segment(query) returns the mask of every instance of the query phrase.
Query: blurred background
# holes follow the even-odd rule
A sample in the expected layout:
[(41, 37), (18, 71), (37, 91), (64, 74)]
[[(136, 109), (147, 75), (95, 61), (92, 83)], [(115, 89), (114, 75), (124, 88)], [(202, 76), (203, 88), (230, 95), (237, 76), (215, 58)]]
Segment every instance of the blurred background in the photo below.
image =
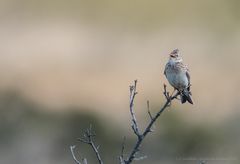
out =
[[(96, 158), (89, 147), (75, 141), (91, 123), (97, 134), (96, 142), (101, 145), (100, 150), (103, 160), (107, 163), (117, 163), (120, 152), (123, 136), (127, 136), (126, 156), (134, 143), (135, 139), (130, 127), (129, 102), (129, 85), (138, 78), (138, 93), (135, 105), (136, 114), (142, 130), (149, 121), (146, 103), (149, 99), (152, 113), (157, 112), (164, 102), (164, 97), (162, 93), (164, 83), (168, 84), (163, 74), (164, 67), (168, 59), (168, 55), (173, 49), (178, 48), (191, 73), (192, 89), (194, 105), (185, 104), (175, 101), (156, 123), (155, 131), (146, 138), (139, 155), (147, 155), (148, 158), (134, 163), (197, 164), (201, 161), (210, 164), (239, 164), (240, 142), (240, 131), (239, 126), (240, 114), (239, 110), (240, 106), (239, 98), (240, 82), (239, 69), (240, 53), (240, 1), (236, 0), (180, 0), (123, 0), (119, 1), (109, 0), (9, 0), (0, 0), (0, 131), (0, 163), (5, 164), (66, 164), (74, 163), (70, 152), (69, 145), (77, 144), (76, 155), (79, 159), (84, 157), (88, 158), (89, 163), (96, 163)], [(168, 86), (169, 92), (173, 89)]]

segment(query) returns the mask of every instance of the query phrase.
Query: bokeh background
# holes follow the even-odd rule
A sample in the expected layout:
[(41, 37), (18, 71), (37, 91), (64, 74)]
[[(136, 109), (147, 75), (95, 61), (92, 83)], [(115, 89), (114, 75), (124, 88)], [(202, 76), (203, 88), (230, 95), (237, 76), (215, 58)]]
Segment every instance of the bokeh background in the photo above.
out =
[[(156, 123), (155, 132), (148, 136), (142, 147), (139, 156), (147, 154), (148, 158), (134, 163), (197, 164), (203, 161), (209, 164), (239, 164), (240, 145), (239, 112), (240, 103), (239, 99), (240, 81), (239, 71), (240, 51), (240, 0), (180, 0), (123, 0), (119, 1), (109, 0), (0, 0), (0, 7), (0, 164), (65, 164), (74, 163), (70, 153), (69, 145), (77, 144), (76, 154), (79, 159), (84, 157), (88, 158), (89, 163), (96, 163), (96, 158), (89, 147), (75, 141), (91, 123), (97, 134), (96, 142), (101, 145), (100, 150), (102, 157), (106, 163), (117, 163), (120, 152), (123, 135), (127, 137), (126, 156), (133, 144), (135, 139), (130, 127), (129, 102), (129, 86), (133, 80), (138, 79), (138, 92), (135, 107), (137, 117), (142, 129), (146, 126), (149, 120), (147, 113), (146, 102), (150, 100), (151, 111), (156, 113), (165, 100), (162, 94), (163, 84), (167, 82), (163, 74), (165, 64), (168, 59), (168, 55), (174, 48), (179, 48), (184, 61), (190, 67), (194, 105), (182, 104), (177, 101), (173, 103), (170, 109), (166, 111)], [(169, 85), (168, 90), (173, 90)]]

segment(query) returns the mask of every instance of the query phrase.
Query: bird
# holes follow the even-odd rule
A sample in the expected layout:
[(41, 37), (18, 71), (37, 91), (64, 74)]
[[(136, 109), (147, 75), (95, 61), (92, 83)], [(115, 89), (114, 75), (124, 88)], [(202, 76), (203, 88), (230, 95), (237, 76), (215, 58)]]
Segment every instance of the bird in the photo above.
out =
[(174, 89), (173, 93), (174, 93), (176, 89), (179, 92), (182, 104), (186, 102), (188, 102), (191, 104), (193, 104), (193, 99), (192, 101), (191, 94), (192, 96), (190, 89), (191, 84), (190, 83), (190, 75), (189, 70), (185, 64), (184, 65), (183, 60), (179, 53), (179, 49), (174, 49), (169, 55), (169, 59), (165, 67), (164, 73), (167, 79), (170, 84)]

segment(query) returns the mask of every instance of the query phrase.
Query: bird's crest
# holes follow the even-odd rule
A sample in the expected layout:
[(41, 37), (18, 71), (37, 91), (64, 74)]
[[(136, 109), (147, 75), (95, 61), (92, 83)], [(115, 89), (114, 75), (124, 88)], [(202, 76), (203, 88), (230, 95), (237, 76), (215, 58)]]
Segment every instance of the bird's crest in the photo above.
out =
[(172, 56), (173, 58), (178, 57), (179, 49), (175, 49), (169, 54), (171, 58)]

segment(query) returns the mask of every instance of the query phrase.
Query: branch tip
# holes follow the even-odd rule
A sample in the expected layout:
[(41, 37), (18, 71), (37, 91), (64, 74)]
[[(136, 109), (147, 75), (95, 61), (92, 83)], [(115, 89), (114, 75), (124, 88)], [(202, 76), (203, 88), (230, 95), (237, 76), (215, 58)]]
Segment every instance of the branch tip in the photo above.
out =
[[(77, 159), (74, 153), (74, 149), (76, 148), (76, 145), (71, 145), (73, 146), (70, 146), (71, 153), (74, 160), (77, 164), (81, 164), (82, 163), (78, 160)], [(86, 164), (88, 163), (83, 163)]]
[[(140, 151), (140, 148), (145, 137), (151, 132), (153, 132), (154, 124), (167, 107), (171, 106), (171, 104), (172, 100), (177, 99), (180, 94), (179, 90), (175, 95), (173, 95), (174, 91), (171, 96), (167, 90), (167, 85), (163, 83), (163, 93), (166, 99), (165, 103), (156, 114), (152, 115), (150, 111), (150, 103), (148, 99), (147, 102), (147, 111), (150, 118), (150, 121), (147, 126), (143, 132), (140, 132), (135, 114), (134, 110), (134, 106), (135, 96), (138, 94), (137, 89), (137, 80), (134, 80), (134, 84), (129, 86), (130, 94), (130, 100), (129, 105), (130, 109), (131, 121), (131, 127), (134, 133), (137, 137), (137, 141), (129, 155), (125, 160), (124, 158), (124, 154), (126, 138), (124, 135), (120, 154), (119, 159), (120, 164), (129, 164), (133, 162), (133, 160), (142, 160), (148, 157), (144, 156), (136, 157)], [(77, 140), (90, 145), (95, 153), (99, 164), (103, 164), (103, 162), (99, 153), (99, 151), (100, 145), (96, 146), (94, 142), (94, 138), (96, 135), (94, 131), (92, 129), (92, 124), (90, 124), (88, 128), (83, 133), (82, 137), (78, 138)], [(72, 155), (73, 158), (76, 163), (77, 164), (87, 164), (87, 160), (85, 157), (81, 162), (75, 157), (74, 150), (77, 147), (73, 144), (70, 148)]]

